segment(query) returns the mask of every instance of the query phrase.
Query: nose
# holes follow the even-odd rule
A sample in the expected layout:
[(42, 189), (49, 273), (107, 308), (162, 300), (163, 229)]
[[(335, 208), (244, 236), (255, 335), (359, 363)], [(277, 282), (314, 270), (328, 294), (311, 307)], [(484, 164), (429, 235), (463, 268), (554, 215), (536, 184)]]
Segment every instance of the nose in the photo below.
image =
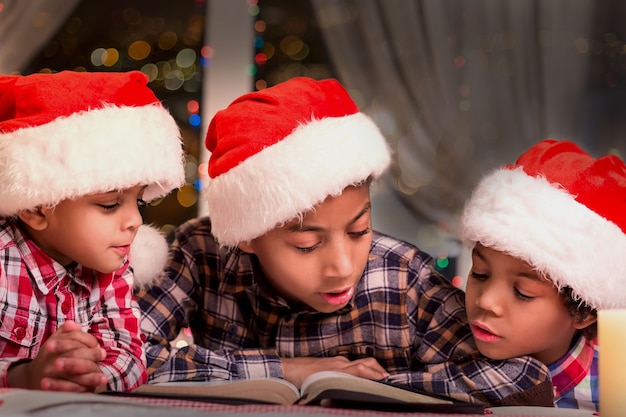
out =
[(129, 204), (124, 212), (123, 229), (137, 229), (143, 222), (142, 216), (137, 205), (133, 204)]
[(475, 305), (482, 310), (490, 312), (499, 317), (503, 312), (503, 289), (498, 288), (498, 286), (487, 281), (482, 283), (478, 287), (474, 289), (475, 293)]
[(355, 272), (355, 266), (354, 253), (349, 241), (346, 239), (341, 238), (336, 240), (326, 247), (325, 260), (324, 275), (333, 278), (348, 278)]

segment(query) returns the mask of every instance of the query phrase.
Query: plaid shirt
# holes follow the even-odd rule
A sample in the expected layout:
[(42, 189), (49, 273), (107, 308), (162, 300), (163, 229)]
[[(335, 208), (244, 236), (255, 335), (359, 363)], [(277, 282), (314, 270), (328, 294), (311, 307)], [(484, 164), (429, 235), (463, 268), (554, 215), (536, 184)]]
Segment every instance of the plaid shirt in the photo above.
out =
[[(146, 350), (150, 382), (182, 380), (234, 379), (258, 377), (283, 377), (280, 357), (328, 357), (342, 355), (351, 359), (374, 357), (391, 375), (389, 381), (468, 401), (506, 405), (506, 399), (542, 384), (548, 392), (550, 405), (552, 397), (548, 368), (531, 358), (519, 358), (508, 361), (488, 361), (478, 355), (467, 321), (464, 306), (464, 294), (433, 270), (431, 257), (408, 244), (375, 232), (368, 262), (351, 303), (335, 313), (321, 313), (308, 309), (294, 309), (266, 285), (256, 257), (235, 249), (220, 248), (212, 236), (208, 217), (191, 220), (178, 228), (166, 273), (159, 284), (137, 295), (142, 314), (142, 329), (148, 338)], [(196, 344), (179, 348), (169, 345), (186, 326), (191, 327)]]
[(14, 219), (0, 219), (0, 386), (7, 387), (7, 372), (10, 365), (21, 360), (35, 358), (44, 342), (67, 320), (72, 320), (82, 325), (83, 329), (94, 336), (108, 354), (100, 364), (102, 370), (109, 380), (108, 388), (112, 390), (129, 390), (146, 381), (145, 360), (140, 336), (138, 307), (133, 295), (133, 277), (127, 263), (119, 270), (111, 274), (100, 274), (77, 265), (68, 270), (51, 258), (21, 231)]
[(555, 405), (560, 408), (578, 408), (599, 411), (598, 364), (598, 353), (597, 338), (590, 340), (581, 335), (566, 355), (557, 362), (549, 366), (555, 391)]

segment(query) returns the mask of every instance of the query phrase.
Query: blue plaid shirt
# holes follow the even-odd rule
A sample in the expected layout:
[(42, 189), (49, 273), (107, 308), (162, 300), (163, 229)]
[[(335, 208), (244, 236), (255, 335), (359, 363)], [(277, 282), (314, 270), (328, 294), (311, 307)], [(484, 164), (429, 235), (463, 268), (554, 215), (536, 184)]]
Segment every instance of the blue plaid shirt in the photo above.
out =
[[(498, 405), (523, 403), (541, 405), (552, 404), (552, 390), (547, 367), (536, 360), (527, 357), (501, 361), (487, 360), (479, 355), (466, 319), (463, 292), (453, 286), (433, 269), (432, 258), (412, 245), (381, 234), (374, 233), (369, 259), (351, 302), (336, 313), (328, 314), (301, 307), (296, 309), (267, 287), (256, 257), (238, 250), (220, 247), (211, 235), (210, 221), (206, 217), (191, 220), (177, 229), (165, 274), (156, 285), (137, 294), (142, 314), (142, 330), (147, 336), (146, 350), (150, 382), (185, 380), (226, 380), (257, 377), (283, 377), (280, 357), (328, 357), (342, 355), (351, 359), (374, 357), (391, 375), (389, 381), (467, 401)], [(180, 348), (170, 345), (182, 329), (191, 326), (195, 344)]]

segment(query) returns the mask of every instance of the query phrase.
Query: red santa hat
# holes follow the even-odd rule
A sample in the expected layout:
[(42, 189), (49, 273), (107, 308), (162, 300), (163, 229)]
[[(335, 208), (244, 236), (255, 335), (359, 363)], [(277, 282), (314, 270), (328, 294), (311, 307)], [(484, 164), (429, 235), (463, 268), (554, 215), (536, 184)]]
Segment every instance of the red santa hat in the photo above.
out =
[(338, 195), (348, 186), (360, 183), (369, 177), (378, 178), (390, 163), (390, 153), (385, 139), (373, 121), (360, 111), (345, 89), (336, 80), (330, 79), (319, 81), (303, 77), (297, 77), (263, 90), (243, 95), (231, 103), (227, 108), (216, 113), (209, 126), (205, 144), (211, 153), (208, 168), (209, 177), (205, 190), (213, 234), (222, 245), (231, 246), (253, 239), (311, 209), (329, 196)]
[(53, 206), (61, 201), (89, 194), (127, 188), (141, 184), (148, 185), (143, 198), (148, 201), (164, 196), (184, 183), (183, 153), (178, 126), (173, 118), (147, 86), (148, 76), (138, 71), (119, 73), (97, 73), (65, 71), (53, 74), (0, 75), (0, 196), (0, 216), (10, 216), (38, 206)]
[[(94, 193), (125, 189), (138, 185), (147, 185), (143, 197), (147, 202), (163, 196), (184, 183), (184, 155), (178, 125), (147, 85), (148, 77), (139, 71), (98, 73), (64, 71), (52, 74), (35, 74), (26, 76), (0, 75), (0, 216), (12, 216), (21, 211), (43, 206), (53, 206), (62, 201)], [(166, 261), (167, 244), (160, 232), (142, 225), (131, 249), (131, 265), (135, 273), (135, 284), (139, 287), (147, 285), (158, 276)]]
[(571, 286), (574, 296), (596, 309), (626, 308), (626, 192), (626, 165), (618, 157), (609, 155), (594, 159), (575, 144), (567, 141), (545, 140), (532, 147), (513, 164), (497, 169), (482, 179), (464, 208), (460, 223), (460, 237), (467, 242), (479, 242), (484, 245), (510, 254), (527, 262), (540, 272), (548, 275), (558, 289)]

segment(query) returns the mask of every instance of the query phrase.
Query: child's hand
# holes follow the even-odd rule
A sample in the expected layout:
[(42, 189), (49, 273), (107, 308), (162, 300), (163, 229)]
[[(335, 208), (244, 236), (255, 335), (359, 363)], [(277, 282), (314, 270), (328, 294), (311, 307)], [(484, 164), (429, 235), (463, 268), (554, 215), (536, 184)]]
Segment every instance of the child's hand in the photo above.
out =
[(324, 371), (330, 371), (341, 372), (368, 379), (375, 380), (383, 379), (389, 375), (381, 365), (373, 358), (363, 358), (352, 361), (342, 356), (325, 358), (312, 358), (308, 357), (298, 358), (281, 358), (283, 369), (284, 380), (285, 379), (300, 388), (304, 379), (315, 372)]
[(8, 377), (10, 386), (25, 388), (61, 391), (84, 392), (94, 392), (98, 387), (107, 384), (107, 379), (100, 369), (99, 362), (106, 357), (105, 351), (101, 348), (93, 335), (83, 332), (80, 326), (74, 322), (68, 321), (61, 326), (42, 346), (36, 358), (29, 362), (15, 365), (9, 369)]

